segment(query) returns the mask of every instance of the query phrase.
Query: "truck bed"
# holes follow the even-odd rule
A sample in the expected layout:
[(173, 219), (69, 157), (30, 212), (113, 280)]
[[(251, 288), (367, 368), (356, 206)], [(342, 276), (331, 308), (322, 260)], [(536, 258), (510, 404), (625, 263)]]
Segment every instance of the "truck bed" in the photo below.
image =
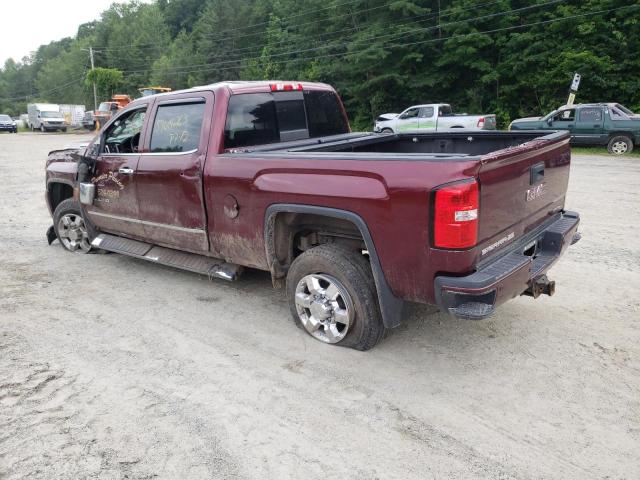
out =
[(418, 134), (394, 134), (358, 133), (308, 140), (253, 147), (243, 149), (243, 152), (305, 153), (314, 152), (376, 153), (376, 158), (398, 157), (408, 155), (419, 156), (423, 159), (465, 158), (485, 155), (509, 148), (518, 146), (535, 139), (543, 137), (546, 141), (555, 139), (559, 135), (555, 132), (504, 132), (485, 131), (481, 132), (438, 132)]

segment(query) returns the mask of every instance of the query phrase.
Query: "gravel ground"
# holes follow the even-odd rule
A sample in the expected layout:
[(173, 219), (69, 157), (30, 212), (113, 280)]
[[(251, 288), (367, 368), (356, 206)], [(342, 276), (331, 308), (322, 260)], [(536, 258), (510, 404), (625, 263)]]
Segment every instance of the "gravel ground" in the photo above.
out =
[(640, 225), (640, 159), (575, 155), (567, 207), (581, 212), (583, 238), (550, 273), (557, 282), (557, 295), (534, 300), (522, 297), (505, 305), (490, 321), (468, 322), (452, 319), (425, 306), (409, 305), (404, 325), (371, 352), (364, 353), (321, 345), (293, 325), (282, 293), (272, 290), (267, 274), (251, 271), (236, 284), (226, 283), (116, 255), (72, 255), (46, 243), (45, 232), (51, 221), (43, 200), (45, 153), (84, 136), (27, 134), (0, 136), (0, 479), (144, 479), (230, 478), (255, 479), (430, 479), (637, 479), (640, 475), (640, 244), (631, 232)]

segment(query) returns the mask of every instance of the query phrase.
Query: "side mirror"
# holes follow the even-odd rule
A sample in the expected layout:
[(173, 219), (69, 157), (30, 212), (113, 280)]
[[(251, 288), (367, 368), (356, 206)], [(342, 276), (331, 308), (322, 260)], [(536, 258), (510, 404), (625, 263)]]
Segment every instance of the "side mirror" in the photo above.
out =
[(553, 121), (553, 119), (554, 118), (550, 117), (546, 120), (546, 122), (549, 126), (552, 125)]

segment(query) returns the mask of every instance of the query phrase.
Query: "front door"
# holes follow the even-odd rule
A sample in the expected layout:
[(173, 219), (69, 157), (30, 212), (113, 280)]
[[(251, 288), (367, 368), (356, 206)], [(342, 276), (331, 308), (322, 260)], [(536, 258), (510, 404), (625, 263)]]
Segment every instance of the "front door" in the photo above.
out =
[(213, 94), (209, 92), (199, 92), (195, 94), (177, 94), (158, 100), (152, 112), (147, 141), (137, 167), (136, 180), (140, 218), (144, 227), (145, 236), (150, 242), (160, 245), (198, 252), (208, 252), (207, 218), (204, 205), (202, 171), (206, 155), (213, 104)]
[(583, 107), (579, 109), (574, 129), (574, 144), (594, 145), (606, 143), (606, 136), (604, 133), (604, 116), (603, 107), (599, 106), (593, 107)]
[(135, 179), (135, 175), (139, 160), (139, 147), (148, 105), (144, 105), (123, 112), (114, 122), (110, 124), (101, 136), (98, 156), (95, 163), (95, 172), (90, 181), (96, 185), (96, 194), (93, 204), (85, 206), (85, 210), (93, 224), (101, 230), (119, 235), (143, 238), (144, 234), (142, 226), (138, 219), (139, 215)]
[(551, 121), (546, 123), (546, 124), (543, 128), (555, 130), (569, 130), (573, 134), (574, 129), (575, 125), (575, 108), (566, 108), (559, 111), (551, 117)]
[(419, 129), (419, 119), (418, 117), (420, 108), (416, 107), (412, 107), (403, 112), (396, 120), (396, 124), (395, 133), (418, 133)]

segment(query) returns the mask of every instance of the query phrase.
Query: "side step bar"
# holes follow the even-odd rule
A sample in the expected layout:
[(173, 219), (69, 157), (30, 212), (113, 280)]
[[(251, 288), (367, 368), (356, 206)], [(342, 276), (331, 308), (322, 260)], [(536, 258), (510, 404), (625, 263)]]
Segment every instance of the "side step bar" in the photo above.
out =
[(243, 269), (240, 265), (231, 264), (219, 259), (158, 246), (138, 241), (102, 233), (92, 241), (92, 247), (130, 256), (168, 266), (206, 275), (210, 278), (218, 278), (234, 282), (241, 274)]

